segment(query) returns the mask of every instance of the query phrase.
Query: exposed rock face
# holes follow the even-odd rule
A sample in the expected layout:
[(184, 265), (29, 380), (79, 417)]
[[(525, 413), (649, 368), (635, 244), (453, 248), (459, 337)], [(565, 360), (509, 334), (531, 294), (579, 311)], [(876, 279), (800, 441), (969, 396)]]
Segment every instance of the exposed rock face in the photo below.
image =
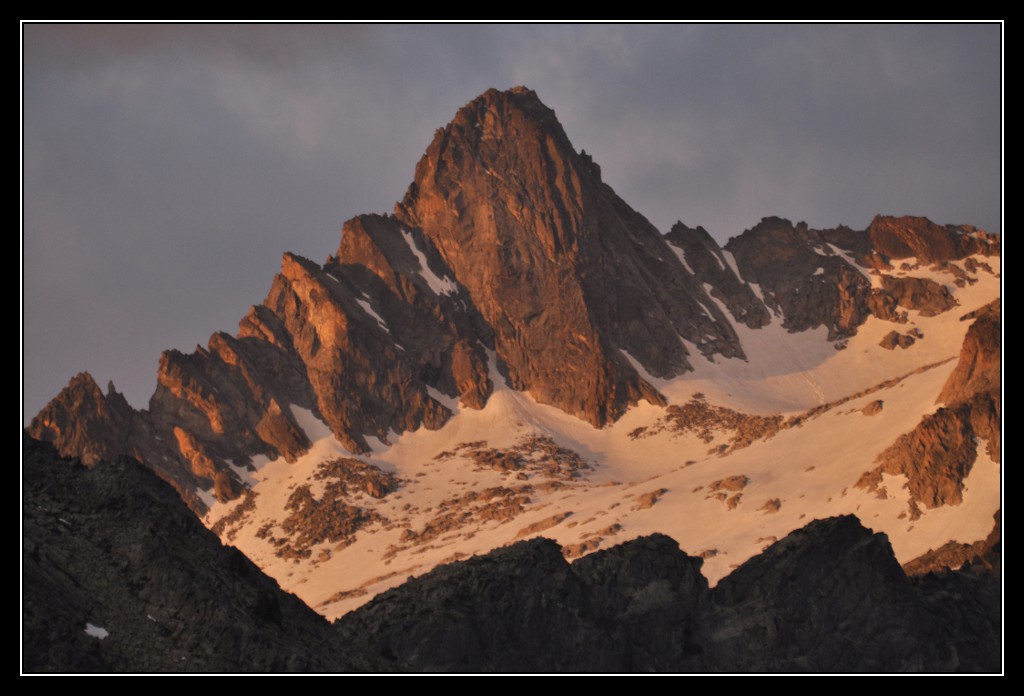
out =
[(950, 541), (938, 548), (930, 550), (914, 559), (903, 564), (904, 571), (909, 575), (921, 575), (926, 573), (960, 569), (966, 565), (984, 570), (998, 576), (1001, 569), (1001, 514), (998, 510), (994, 516), (994, 527), (987, 537), (972, 543), (965, 543)]
[(989, 234), (967, 225), (938, 225), (923, 217), (904, 216), (900, 217), (877, 216), (867, 230), (868, 244), (866, 249), (861, 244), (857, 250), (863, 254), (874, 253), (890, 259), (917, 258), (920, 263), (933, 263), (964, 258), (974, 254), (988, 255), (999, 254), (1000, 240), (998, 235)]
[(734, 318), (752, 328), (759, 328), (770, 323), (770, 313), (748, 284), (737, 276), (724, 252), (703, 227), (690, 228), (679, 221), (665, 237), (669, 244), (679, 249), (687, 267), (703, 285), (711, 287), (709, 294), (726, 305)]
[(958, 362), (938, 398), (941, 403), (952, 404), (966, 400), (978, 393), (985, 392), (1000, 396), (1001, 348), (1001, 314), (999, 301), (995, 301), (978, 310), (968, 314), (963, 319), (973, 319), (964, 341)]
[(919, 310), (923, 316), (932, 316), (951, 309), (957, 305), (956, 301), (947, 287), (927, 278), (911, 277), (896, 277), (882, 274), (881, 281), (884, 291), (893, 298), (898, 305), (910, 309)]
[(867, 301), (871, 293), (871, 285), (865, 275), (832, 249), (820, 234), (807, 228), (805, 222), (794, 226), (790, 221), (772, 217), (763, 219), (760, 224), (729, 242), (725, 247), (735, 258), (743, 278), (759, 285), (769, 308), (783, 316), (783, 325), (791, 331), (802, 331), (824, 325), (828, 328), (830, 340), (852, 335), (869, 314)]
[(1001, 403), (1000, 382), (1001, 348), (1000, 306), (998, 300), (964, 317), (975, 319), (966, 335), (958, 362), (937, 400), (948, 404), (932, 414), (926, 415), (913, 430), (902, 435), (878, 457), (879, 466), (863, 475), (856, 485), (869, 490), (877, 490), (883, 473), (906, 475), (912, 499), (932, 508), (945, 504), (959, 504), (962, 500), (963, 482), (977, 458), (977, 439), (985, 440), (988, 454), (997, 463), (1000, 458), (1001, 426)]
[[(896, 307), (917, 310), (927, 316), (951, 309), (957, 304), (947, 288), (929, 279), (893, 276), (886, 272), (893, 269), (892, 261), (920, 254), (919, 259), (928, 262), (958, 259), (970, 254), (998, 254), (999, 238), (966, 226), (938, 226), (924, 218), (889, 218), (878, 216), (865, 233), (845, 228), (819, 231), (775, 217), (763, 219), (759, 225), (730, 240), (725, 249), (733, 254), (743, 279), (758, 286), (768, 307), (784, 317), (783, 325), (791, 331), (801, 331), (821, 326), (828, 327), (830, 341), (850, 335), (871, 315), (890, 321), (903, 322), (906, 317)], [(880, 276), (880, 288), (873, 289), (864, 268)]]
[(505, 92), (491, 90), (459, 111), (452, 123), (438, 133), (417, 167), (415, 180), (395, 213), (405, 226), (418, 227), (433, 242), (494, 331), (496, 349), (513, 387), (530, 391), (541, 402), (553, 404), (598, 426), (614, 419), (639, 398), (662, 401), (618, 351), (624, 348), (655, 376), (672, 376), (690, 368), (680, 335), (697, 344), (706, 354), (743, 355), (730, 324), (648, 221), (631, 209), (601, 180), (600, 171), (586, 155), (575, 151), (554, 115), (530, 90), (518, 88)]
[[(102, 462), (89, 469), (57, 457), (51, 446), (25, 439), (23, 532), (23, 670), (28, 671), (613, 671), (994, 671), (1000, 668), (1000, 605), (997, 578), (968, 572), (926, 576), (914, 585), (903, 575), (884, 536), (872, 534), (851, 517), (813, 522), (746, 563), (711, 591), (700, 571), (702, 560), (683, 553), (672, 539), (659, 535), (638, 539), (567, 564), (554, 541), (533, 539), (435, 570), (384, 594), (337, 622), (333, 628), (202, 526), (164, 483), (133, 461)], [(109, 633), (103, 640), (86, 633), (88, 623)]]
[[(87, 465), (128, 455), (143, 461), (160, 476), (174, 485), (186, 502), (196, 510), (204, 507), (193, 490), (198, 480), (187, 463), (169, 452), (170, 443), (166, 443), (156, 432), (147, 412), (135, 411), (110, 382), (106, 396), (102, 393), (89, 373), (81, 373), (72, 379), (68, 386), (34, 418), (26, 432), (39, 440), (52, 443), (61, 455), (76, 457)], [(206, 489), (213, 486), (213, 481), (204, 480)]]
[[(972, 254), (998, 253), (998, 238), (968, 227), (938, 226), (922, 218), (876, 218), (867, 232), (841, 228), (819, 231), (770, 217), (720, 248), (703, 229), (677, 224), (665, 238), (603, 182), (598, 164), (573, 148), (553, 112), (525, 87), (503, 91), (490, 90), (461, 109), (450, 124), (439, 131), (416, 168), (415, 179), (392, 216), (364, 215), (345, 222), (338, 251), (322, 265), (286, 252), (266, 299), (242, 319), (236, 337), (220, 331), (190, 355), (171, 350), (161, 356), (157, 389), (145, 410), (135, 411), (112, 389), (104, 396), (87, 375), (80, 375), (33, 420), (28, 432), (87, 462), (129, 453), (172, 483), (196, 512), (205, 511), (200, 490), (226, 501), (243, 490), (237, 470), (257, 456), (294, 460), (311, 446), (299, 423), (304, 409), (323, 421), (346, 448), (355, 453), (369, 451), (372, 436), (388, 442), (394, 432), (440, 427), (450, 415), (449, 398), (480, 409), (491, 395), (490, 355), (511, 386), (598, 426), (612, 422), (637, 401), (665, 402), (644, 376), (676, 377), (693, 366), (693, 347), (705, 356), (746, 357), (733, 322), (755, 329), (779, 318), (791, 332), (826, 326), (831, 341), (851, 335), (870, 316), (905, 322), (907, 310), (936, 313), (952, 307), (952, 296), (936, 282), (885, 275), (901, 257), (939, 265)], [(977, 273), (986, 266), (970, 257), (959, 274)], [(872, 288), (866, 269), (882, 274), (880, 287)]]
[(89, 373), (84, 372), (75, 376), (65, 388), (33, 419), (31, 430), (38, 439), (52, 443), (63, 454), (74, 453), (88, 466), (105, 459), (113, 459), (125, 453), (128, 446), (127, 441), (132, 422), (133, 411), (121, 395), (116, 392), (112, 383), (108, 386), (108, 394), (104, 395)]

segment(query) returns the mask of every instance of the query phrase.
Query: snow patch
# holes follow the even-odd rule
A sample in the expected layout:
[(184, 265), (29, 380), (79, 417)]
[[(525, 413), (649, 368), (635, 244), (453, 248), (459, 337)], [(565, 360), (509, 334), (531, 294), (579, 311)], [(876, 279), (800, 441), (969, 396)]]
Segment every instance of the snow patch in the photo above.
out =
[[(375, 319), (380, 327), (389, 334), (391, 334), (390, 330), (387, 324), (381, 316), (377, 314), (368, 300), (355, 298), (355, 300), (364, 311), (368, 315)], [(364, 294), (363, 297), (367, 297)]]
[(668, 380), (664, 380), (651, 375), (638, 360), (631, 355), (627, 350), (619, 348), (620, 352), (626, 359), (638, 374), (642, 378), (652, 386), (656, 388), (668, 382)]
[(304, 408), (292, 404), (286, 406), (290, 411), (295, 421), (305, 434), (310, 441), (315, 443), (319, 440), (326, 438), (333, 438), (333, 434), (329, 427), (314, 414), (312, 410)]
[(829, 248), (837, 255), (841, 257), (851, 266), (867, 278), (872, 284), (874, 286), (879, 284), (878, 278), (874, 277), (870, 274), (862, 267), (856, 263), (851, 255), (830, 243), (826, 243)]
[(364, 438), (374, 455), (379, 454), (389, 449), (390, 445), (377, 436), (371, 435), (364, 435)]
[(448, 408), (453, 414), (458, 412), (459, 408), (459, 404), (457, 399), (446, 395), (442, 393), (437, 389), (431, 386), (427, 386), (426, 390), (430, 398)]
[(246, 486), (251, 487), (256, 484), (258, 479), (255, 477), (254, 472), (249, 470), (248, 468), (236, 465), (231, 459), (224, 460), (236, 475)]
[(717, 254), (714, 253), (714, 251), (710, 251), (711, 255), (720, 269), (720, 270), (725, 271), (725, 267), (722, 261)]
[(685, 258), (685, 255), (682, 249), (669, 242), (668, 244), (669, 248), (673, 251), (676, 256), (689, 273), (694, 276), (696, 275), (692, 268), (690, 267)]
[(109, 631), (102, 627), (87, 622), (85, 626), (84, 632), (88, 635), (96, 638), (102, 640), (109, 636)]
[(206, 491), (201, 488), (197, 487), (194, 492), (206, 506), (207, 508), (212, 509), (218, 501), (212, 491)]
[(781, 317), (781, 312), (770, 308), (767, 303), (762, 289), (758, 283), (748, 282), (747, 284), (761, 302), (769, 312), (769, 321), (771, 322), (773, 317)]
[(732, 253), (724, 249), (721, 249), (721, 254), (737, 278), (742, 282), (743, 280), (738, 268), (736, 261)]
[(436, 275), (430, 268), (423, 252), (418, 248), (414, 239), (409, 231), (403, 228), (401, 232), (410, 250), (417, 258), (420, 268), (419, 274), (425, 280), (432, 291), (438, 295), (452, 295), (458, 293), (458, 288), (455, 282), (448, 278), (442, 278)]
[(492, 383), (494, 392), (500, 390), (510, 390), (510, 387), (498, 368), (498, 362), (495, 350), (484, 348), (488, 358), (488, 376)]
[(819, 266), (812, 275), (812, 276), (816, 276), (823, 275), (824, 273), (824, 268)]

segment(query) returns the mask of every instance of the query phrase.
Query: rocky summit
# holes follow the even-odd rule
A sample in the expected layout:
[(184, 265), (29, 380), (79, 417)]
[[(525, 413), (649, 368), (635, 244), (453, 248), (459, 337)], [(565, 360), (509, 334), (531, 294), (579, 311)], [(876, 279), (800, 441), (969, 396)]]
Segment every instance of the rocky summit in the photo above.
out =
[[(234, 332), (218, 332), (191, 354), (169, 349), (160, 357), (156, 391), (142, 410), (83, 371), (34, 418), (26, 433), (89, 468), (114, 461), (98, 478), (141, 475), (116, 462), (136, 461), (173, 487), (204, 525), (314, 610), (340, 622), (347, 657), (295, 647), (283, 661), (268, 654), (252, 664), (209, 652), (196, 669), (785, 670), (991, 669), (991, 643), (960, 644), (929, 617), (942, 590), (902, 575), (969, 566), (999, 573), (1001, 422), (1001, 238), (968, 225), (944, 225), (914, 216), (878, 216), (862, 231), (842, 225), (822, 230), (772, 215), (721, 244), (704, 228), (679, 222), (663, 234), (614, 192), (591, 155), (575, 149), (555, 115), (529, 88), (486, 91), (435, 133), (393, 215), (360, 215), (344, 223), (337, 251), (320, 263), (287, 252), (264, 300), (250, 309)], [(279, 598), (279, 640), (294, 647), (324, 629)], [(132, 657), (105, 657), (92, 646), (89, 655), (40, 658), (39, 667), (147, 667)], [(44, 558), (37, 569), (45, 586), (59, 586), (57, 566)], [(824, 637), (851, 627), (860, 633), (842, 646)], [(33, 639), (42, 647), (62, 630), (45, 625)], [(963, 606), (991, 608), (989, 589)], [(744, 657), (751, 643), (785, 645)], [(407, 597), (394, 605), (373, 598), (390, 591)], [(970, 593), (976, 580), (960, 578), (952, 591)], [(608, 640), (637, 646), (629, 655), (610, 649)], [(129, 588), (155, 581), (140, 569)], [(531, 643), (564, 646), (557, 652), (530, 649)], [(800, 600), (816, 592), (822, 601), (804, 608)], [(74, 600), (93, 608), (86, 588)]]

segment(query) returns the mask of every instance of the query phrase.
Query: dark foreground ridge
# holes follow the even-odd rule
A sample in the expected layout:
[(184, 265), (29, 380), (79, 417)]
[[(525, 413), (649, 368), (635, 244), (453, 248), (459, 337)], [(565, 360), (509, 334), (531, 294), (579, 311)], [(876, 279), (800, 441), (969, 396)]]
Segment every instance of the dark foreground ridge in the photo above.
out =
[(60, 458), (50, 445), (24, 439), (22, 670), (26, 672), (373, 671), (626, 671), (997, 671), (1001, 670), (1000, 591), (998, 579), (976, 568), (909, 578), (901, 571), (885, 535), (872, 533), (851, 516), (815, 521), (771, 546), (712, 589), (700, 573), (701, 560), (684, 554), (668, 536), (652, 535), (567, 563), (555, 542), (537, 538), (435, 570), (386, 593), (331, 626), (202, 526), (169, 486), (137, 462), (127, 458), (86, 468), (77, 461)]

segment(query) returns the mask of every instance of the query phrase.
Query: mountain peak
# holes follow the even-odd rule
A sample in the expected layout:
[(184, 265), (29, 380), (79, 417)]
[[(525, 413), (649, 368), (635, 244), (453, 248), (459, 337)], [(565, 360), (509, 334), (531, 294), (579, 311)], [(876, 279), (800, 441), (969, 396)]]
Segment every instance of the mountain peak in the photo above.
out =
[(598, 165), (573, 147), (553, 111), (527, 88), (490, 90), (460, 109), (451, 123), (439, 131), (416, 168), (415, 180), (394, 213), (403, 226), (420, 228), (465, 288), (488, 324), (496, 328), (495, 350), (507, 368), (510, 385), (599, 426), (617, 418), (629, 405), (643, 398), (659, 404), (663, 399), (622, 352), (627, 351), (649, 375), (672, 376), (692, 368), (680, 336), (729, 357), (743, 355), (731, 326), (710, 299), (654, 227), (602, 182)]
[(500, 376), (511, 388), (599, 427), (613, 422), (640, 400), (664, 405), (661, 383), (720, 358), (748, 358), (736, 329), (758, 329), (776, 321), (791, 332), (826, 326), (830, 340), (850, 337), (869, 316), (906, 322), (906, 309), (943, 311), (952, 301), (939, 282), (884, 278), (876, 288), (862, 268), (889, 268), (884, 256), (953, 259), (994, 248), (981, 232), (964, 233), (917, 218), (877, 218), (866, 233), (842, 228), (820, 231), (771, 217), (721, 248), (703, 229), (677, 225), (666, 237), (601, 180), (600, 169), (589, 155), (575, 150), (552, 109), (527, 87), (491, 89), (465, 105), (436, 133), (393, 216), (361, 215), (345, 223), (339, 250), (322, 265), (287, 252), (265, 300), (242, 320), (237, 338), (221, 333), (188, 355), (169, 350), (161, 360), (157, 388), (146, 411), (134, 412), (114, 389), (104, 396), (90, 376), (82, 374), (32, 422), (31, 433), (85, 459), (129, 453), (155, 468), (201, 510), (197, 490), (231, 498), (242, 488), (237, 470), (258, 456), (295, 460), (312, 446), (302, 419), (320, 420), (349, 452), (366, 453), (398, 433), (442, 426), (459, 407), (484, 408)]

